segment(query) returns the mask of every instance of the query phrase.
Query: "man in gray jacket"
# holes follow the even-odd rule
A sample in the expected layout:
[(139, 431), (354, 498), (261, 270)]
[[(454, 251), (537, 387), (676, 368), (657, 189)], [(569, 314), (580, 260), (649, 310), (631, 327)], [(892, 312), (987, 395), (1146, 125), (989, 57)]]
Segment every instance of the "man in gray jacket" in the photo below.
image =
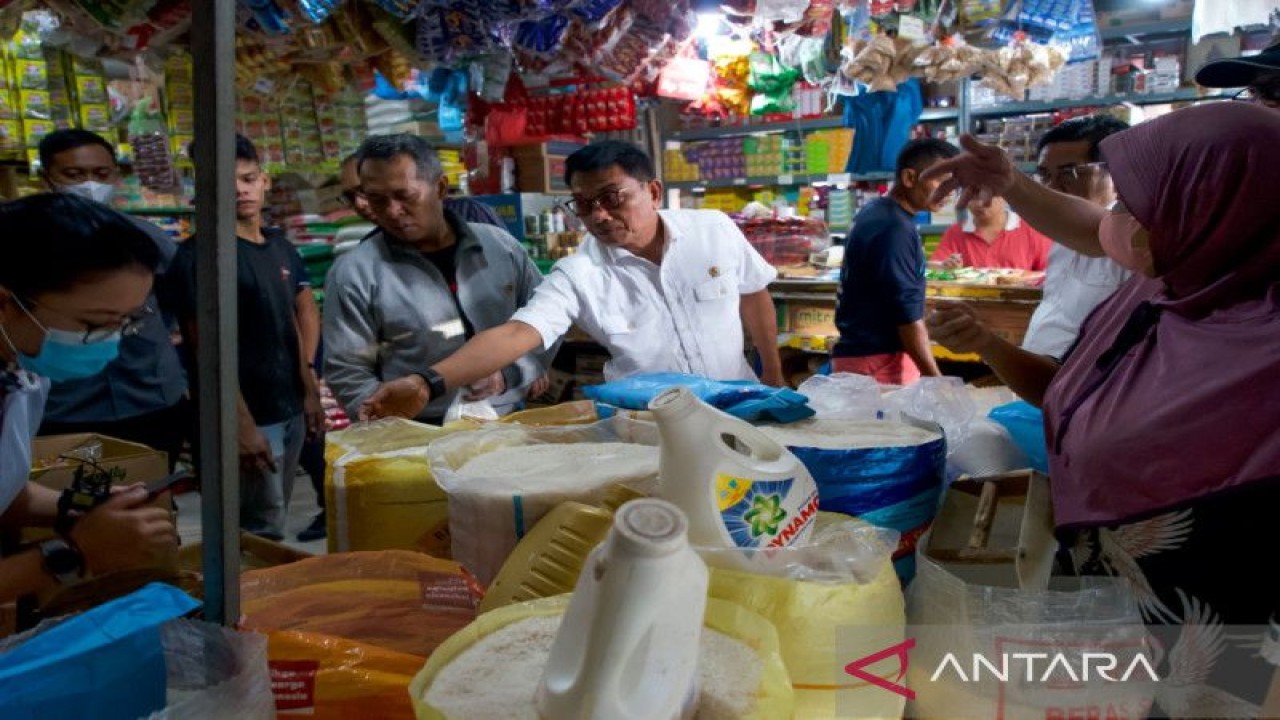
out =
[[(380, 230), (336, 261), (326, 281), (324, 332), (326, 382), (354, 418), (363, 402), (383, 381), (401, 377), (448, 357), (478, 331), (503, 324), (530, 298), (542, 278), (522, 246), (505, 231), (490, 225), (465, 222), (443, 206), (448, 184), (433, 148), (419, 136), (402, 134), (369, 137), (359, 150), (360, 192)], [(532, 354), (462, 390), (464, 400), (488, 399), (500, 415), (510, 411), (523, 399), (524, 391), (546, 372), (539, 356)], [(429, 403), (416, 419), (439, 424), (458, 394), (452, 393)]]

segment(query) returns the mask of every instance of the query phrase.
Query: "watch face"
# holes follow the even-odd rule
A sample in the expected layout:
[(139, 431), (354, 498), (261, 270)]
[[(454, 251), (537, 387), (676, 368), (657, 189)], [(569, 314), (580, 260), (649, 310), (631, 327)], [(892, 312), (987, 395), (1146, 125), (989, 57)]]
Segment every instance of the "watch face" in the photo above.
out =
[(80, 577), (82, 567), (82, 563), (79, 553), (62, 540), (54, 539), (41, 543), (41, 550), (44, 562), (48, 571), (63, 582)]

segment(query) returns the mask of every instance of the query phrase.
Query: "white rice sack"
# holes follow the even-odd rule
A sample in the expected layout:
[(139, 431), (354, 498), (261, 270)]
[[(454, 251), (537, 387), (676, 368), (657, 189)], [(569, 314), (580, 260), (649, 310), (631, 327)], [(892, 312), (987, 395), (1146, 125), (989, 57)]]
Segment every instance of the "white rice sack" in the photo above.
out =
[(432, 444), (428, 451), (437, 480), (448, 495), (449, 521), (453, 559), (467, 567), (484, 585), (490, 583), (522, 536), (531, 530), (542, 517), (559, 504), (568, 500), (598, 505), (612, 485), (623, 484), (649, 494), (657, 483), (658, 451), (652, 425), (619, 417), (591, 425), (539, 428), (506, 425), (457, 434)]
[[(532, 617), (510, 624), (479, 640), (440, 671), (425, 694), (424, 701), (451, 720), (539, 720), (534, 698), (562, 617), (562, 615)], [(698, 702), (695, 720), (731, 720), (746, 716), (751, 708), (760, 684), (764, 663), (753, 649), (741, 641), (705, 627), (701, 635), (699, 653)]]

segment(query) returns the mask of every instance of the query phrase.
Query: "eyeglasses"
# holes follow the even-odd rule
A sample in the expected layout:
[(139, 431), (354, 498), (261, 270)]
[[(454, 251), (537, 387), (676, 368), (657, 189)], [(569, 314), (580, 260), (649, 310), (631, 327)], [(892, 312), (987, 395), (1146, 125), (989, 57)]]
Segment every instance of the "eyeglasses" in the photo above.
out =
[(1270, 107), (1280, 106), (1280, 82), (1272, 81), (1265, 84), (1246, 87), (1230, 98), (1235, 101), (1260, 104)]
[(341, 192), (338, 199), (341, 204), (348, 208), (354, 208), (359, 200), (365, 199), (362, 193), (357, 189), (353, 189)]
[(1106, 163), (1100, 161), (1087, 163), (1065, 165), (1054, 169), (1038, 168), (1034, 171), (1035, 178), (1041, 183), (1047, 185), (1075, 183), (1095, 170), (1106, 168)]
[[(146, 304), (135, 313), (123, 317), (118, 322), (103, 324), (91, 324), (44, 304), (43, 309), (84, 326), (84, 333), (81, 339), (82, 344), (91, 344), (110, 339), (117, 331), (124, 337), (131, 337), (139, 334), (148, 320), (155, 315), (155, 310)], [(36, 325), (46, 332), (50, 330), (37, 320), (27, 306), (33, 308), (39, 306), (36, 301), (28, 299), (18, 303)]]
[(607, 211), (612, 211), (621, 208), (626, 202), (626, 194), (637, 188), (615, 188), (603, 192), (592, 198), (574, 198), (563, 203), (564, 208), (575, 215), (581, 217), (590, 216), (598, 206)]

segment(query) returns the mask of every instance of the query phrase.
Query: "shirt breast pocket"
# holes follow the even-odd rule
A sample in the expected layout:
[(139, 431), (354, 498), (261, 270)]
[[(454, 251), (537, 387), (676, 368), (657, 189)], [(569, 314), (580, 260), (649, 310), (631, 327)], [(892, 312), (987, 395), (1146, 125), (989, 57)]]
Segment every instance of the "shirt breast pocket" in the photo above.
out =
[(734, 292), (730, 278), (722, 276), (697, 284), (694, 288), (695, 299), (700, 302), (711, 302), (720, 301), (732, 296)]

